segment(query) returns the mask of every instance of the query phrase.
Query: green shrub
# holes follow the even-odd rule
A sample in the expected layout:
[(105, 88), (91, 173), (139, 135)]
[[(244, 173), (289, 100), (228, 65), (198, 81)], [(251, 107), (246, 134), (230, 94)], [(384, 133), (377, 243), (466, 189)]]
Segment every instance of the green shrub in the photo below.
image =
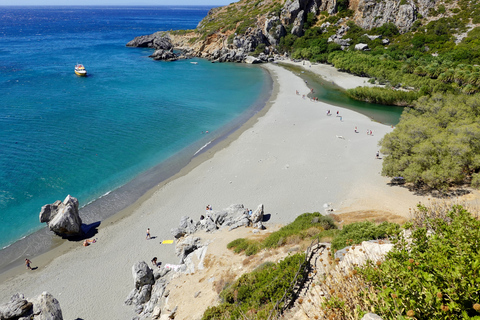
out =
[[(222, 291), (220, 295), (223, 302), (218, 306), (208, 308), (203, 315), (202, 320), (225, 319), (242, 319), (246, 315), (255, 315), (255, 319), (267, 319), (276, 302), (287, 292), (289, 291), (290, 285), (303, 262), (305, 258), (305, 254), (298, 254), (287, 257), (277, 264), (271, 262), (265, 263), (255, 269), (253, 272), (242, 275), (237, 281)], [(306, 277), (306, 274), (300, 274), (300, 277)]]
[(257, 56), (261, 54), (262, 53), (264, 53), (266, 46), (264, 43), (262, 43), (258, 45), (252, 54), (253, 56)]
[(364, 221), (362, 222), (357, 222), (349, 224), (344, 226), (340, 232), (333, 240), (331, 246), (333, 250), (338, 250), (350, 245), (359, 244), (364, 241), (386, 238), (389, 235), (393, 235), (399, 232), (399, 225), (394, 223), (384, 222), (377, 225), (376, 223), (368, 221)]
[(239, 238), (227, 244), (227, 248), (230, 249), (234, 249), (232, 250), (236, 253), (246, 252), (244, 253), (248, 256), (256, 254), (261, 248), (261, 244), (257, 241), (247, 239), (243, 238)]
[[(405, 91), (379, 87), (359, 87), (347, 90), (346, 92), (348, 96), (354, 99), (374, 103), (386, 105), (412, 106), (414, 101), (418, 99), (420, 95), (418, 91)], [(376, 81), (372, 78), (374, 83)]]
[(383, 161), (382, 174), (390, 177), (401, 176), (408, 182), (414, 183), (418, 187), (424, 187), (441, 190), (445, 190), (451, 186), (468, 183), (470, 177), (480, 171), (480, 95), (462, 96), (435, 94), (430, 97), (420, 97), (414, 107), (403, 112), (400, 122), (393, 131), (384, 136), (380, 142), (381, 150), (386, 156)]
[(279, 230), (273, 233), (267, 237), (264, 241), (264, 247), (269, 248), (274, 248), (285, 244), (286, 240), (289, 236), (296, 235), (301, 235), (301, 231), (306, 230), (313, 227), (321, 228), (323, 230), (336, 229), (336, 226), (333, 220), (330, 216), (325, 216), (317, 212), (313, 213), (305, 213), (299, 216), (291, 223), (283, 227)]
[[(367, 280), (374, 286), (378, 293), (377, 302), (373, 302), (376, 313), (384, 319), (402, 319), (409, 312), (417, 319), (479, 319), (480, 301), (480, 222), (468, 212), (460, 206), (452, 206), (445, 219), (425, 217), (428, 227), (414, 228), (410, 239), (400, 237), (395, 247), (386, 257), (385, 261), (380, 264), (372, 264), (360, 270)], [(420, 212), (427, 213), (427, 208), (419, 206)]]

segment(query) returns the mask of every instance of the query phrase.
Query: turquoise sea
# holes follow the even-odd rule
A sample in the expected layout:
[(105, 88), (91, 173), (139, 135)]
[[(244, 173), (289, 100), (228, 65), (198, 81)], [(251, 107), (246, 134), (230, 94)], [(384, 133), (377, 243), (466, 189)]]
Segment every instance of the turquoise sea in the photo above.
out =
[[(49, 247), (52, 241), (39, 219), (41, 206), (65, 198), (69, 193), (80, 200), (82, 218), (86, 224), (97, 222), (131, 204), (146, 191), (182, 167), (205, 145), (212, 145), (255, 113), (269, 96), (272, 81), (263, 69), (239, 64), (213, 64), (204, 60), (187, 60), (170, 63), (150, 60), (151, 49), (126, 48), (126, 43), (135, 37), (163, 30), (195, 28), (211, 7), (200, 6), (180, 7), (0, 7), (0, 248), (12, 247), (12, 243), (24, 237), (22, 251)], [(89, 77), (83, 78), (74, 75), (75, 63), (84, 63)], [(8, 250), (2, 250), (0, 260), (10, 260), (17, 257)]]
[[(66, 6), (26, 7), (0, 6), (0, 273), (23, 260), (25, 256), (33, 256), (48, 250), (63, 241), (50, 233), (39, 221), (39, 213), (43, 205), (63, 199), (69, 194), (79, 199), (81, 220), (88, 226), (97, 223), (127, 207), (149, 190), (184, 167), (195, 155), (208, 149), (237, 128), (262, 108), (271, 94), (272, 82), (268, 74), (260, 67), (229, 63), (220, 64), (198, 59), (169, 62), (154, 61), (148, 57), (154, 50), (142, 48), (127, 48), (125, 44), (137, 36), (150, 34), (160, 30), (193, 29), (212, 7), (205, 6), (153, 7), (84, 7)], [(309, 73), (298, 71), (320, 100), (358, 111), (386, 124), (397, 124), (402, 109), (360, 103), (349, 99), (336, 87), (323, 82)], [(83, 78), (74, 75), (75, 63), (84, 63), (89, 77)]]

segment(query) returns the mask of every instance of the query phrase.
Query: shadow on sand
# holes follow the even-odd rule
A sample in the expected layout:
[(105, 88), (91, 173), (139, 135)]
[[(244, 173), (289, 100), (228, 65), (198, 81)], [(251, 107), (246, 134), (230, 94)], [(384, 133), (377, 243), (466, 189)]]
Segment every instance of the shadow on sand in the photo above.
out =
[(66, 237), (64, 236), (61, 238), (76, 242), (83, 241), (90, 238), (94, 237), (98, 232), (98, 228), (102, 222), (98, 221), (90, 224), (82, 224), (81, 228), (82, 232), (82, 234), (77, 236), (70, 237)]
[(270, 220), (271, 216), (271, 214), (265, 214), (264, 213), (262, 222), (266, 222)]

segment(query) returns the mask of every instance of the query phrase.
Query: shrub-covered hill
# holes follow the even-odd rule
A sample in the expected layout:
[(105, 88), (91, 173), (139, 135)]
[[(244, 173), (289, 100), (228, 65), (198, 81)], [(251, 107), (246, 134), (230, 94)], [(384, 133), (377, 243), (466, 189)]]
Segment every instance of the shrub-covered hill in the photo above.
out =
[[(313, 245), (303, 254), (292, 254), (277, 263), (270, 262), (259, 265), (253, 272), (244, 274), (235, 281), (225, 286), (219, 297), (221, 301), (215, 306), (209, 307), (201, 319), (361, 319), (365, 314), (373, 312), (386, 319), (480, 319), (480, 261), (479, 257), (480, 221), (463, 207), (444, 203), (433, 203), (429, 206), (419, 206), (412, 214), (413, 218), (402, 227), (392, 223), (376, 224), (372, 222), (362, 221), (346, 225), (340, 230), (327, 233), (331, 240), (331, 246), (322, 242), (323, 253), (310, 260)], [(347, 251), (364, 252), (367, 260), (373, 257), (360, 244), (363, 240), (388, 238), (394, 247), (381, 259), (375, 258), (362, 265), (349, 265), (334, 256), (335, 249), (350, 246)], [(282, 246), (292, 243), (291, 239), (325, 239), (325, 231), (315, 219), (322, 215), (309, 213), (301, 215), (292, 223), (279, 232), (287, 241), (277, 245)], [(316, 226), (316, 233), (308, 229), (308, 221)], [(234, 248), (242, 241), (237, 241), (230, 247)]]

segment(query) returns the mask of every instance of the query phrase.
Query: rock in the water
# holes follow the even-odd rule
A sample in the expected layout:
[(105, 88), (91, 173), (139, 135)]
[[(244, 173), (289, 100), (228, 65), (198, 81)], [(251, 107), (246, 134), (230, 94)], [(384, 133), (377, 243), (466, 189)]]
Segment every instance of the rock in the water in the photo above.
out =
[(173, 52), (173, 49), (167, 50), (161, 49), (157, 49), (153, 54), (149, 56), (155, 60), (171, 61), (175, 61), (178, 60), (178, 55)]
[(250, 64), (257, 64), (262, 62), (261, 60), (255, 57), (251, 56), (247, 56), (245, 59), (245, 63)]
[(156, 33), (149, 35), (142, 36), (136, 37), (132, 40), (128, 42), (126, 46), (135, 47), (145, 47), (152, 48), (156, 49), (169, 50), (173, 48), (170, 38), (163, 32), (156, 32)]
[(82, 233), (81, 229), (82, 221), (79, 215), (78, 209), (79, 205), (78, 200), (72, 196), (68, 195), (63, 202), (63, 203), (59, 200), (52, 204), (48, 204), (42, 207), (39, 217), (41, 223), (46, 223), (50, 230), (57, 234), (57, 235), (70, 237), (79, 235)]

